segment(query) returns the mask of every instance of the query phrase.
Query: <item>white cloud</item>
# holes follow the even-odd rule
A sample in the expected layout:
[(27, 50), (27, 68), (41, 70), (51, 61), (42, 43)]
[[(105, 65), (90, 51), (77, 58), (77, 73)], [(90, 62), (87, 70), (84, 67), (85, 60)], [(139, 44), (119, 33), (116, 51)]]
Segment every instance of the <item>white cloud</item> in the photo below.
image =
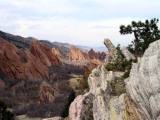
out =
[[(112, 39), (114, 44), (120, 43), (126, 45), (132, 40), (132, 36), (123, 36), (119, 34), (119, 26), (122, 24), (127, 24), (134, 20), (142, 20), (145, 18), (138, 13), (145, 14), (150, 11), (152, 11), (151, 15), (155, 13), (160, 10), (148, 10), (147, 8), (153, 8), (157, 9), (160, 5), (160, 2), (149, 2), (139, 1), (139, 4), (137, 4), (137, 1), (130, 0), (132, 1), (123, 0), (119, 1), (115, 0), (83, 0), (79, 1), (69, 0), (13, 0), (0, 0), (0, 29), (8, 32), (20, 35), (27, 36), (31, 36), (36, 37), (40, 39), (47, 39), (53, 41), (67, 42), (75, 44), (85, 45), (92, 46), (103, 46), (103, 38), (108, 38)], [(134, 17), (132, 13), (137, 13), (137, 16)], [(145, 8), (143, 11), (139, 11), (143, 8)], [(145, 3), (142, 8), (141, 5)], [(135, 4), (137, 5), (135, 10)], [(154, 17), (159, 17), (158, 15)]]

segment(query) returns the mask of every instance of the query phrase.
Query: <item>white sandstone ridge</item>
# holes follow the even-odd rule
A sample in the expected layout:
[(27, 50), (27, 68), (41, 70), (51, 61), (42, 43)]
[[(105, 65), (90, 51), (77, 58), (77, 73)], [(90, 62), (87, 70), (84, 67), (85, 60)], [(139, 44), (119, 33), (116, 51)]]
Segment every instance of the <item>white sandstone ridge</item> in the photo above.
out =
[[(115, 88), (112, 82), (116, 81), (123, 76), (124, 72), (118, 72), (108, 71), (106, 68), (106, 63), (94, 69), (88, 78), (88, 82), (90, 90), (86, 94), (77, 96), (70, 106), (69, 113), (67, 120), (160, 120), (160, 40), (151, 44), (144, 54), (142, 58), (139, 59), (138, 63), (133, 63), (129, 78), (125, 79), (125, 86), (121, 85), (115, 86), (120, 88), (126, 91), (118, 92), (120, 91), (113, 92)], [(111, 53), (113, 51), (108, 51)]]

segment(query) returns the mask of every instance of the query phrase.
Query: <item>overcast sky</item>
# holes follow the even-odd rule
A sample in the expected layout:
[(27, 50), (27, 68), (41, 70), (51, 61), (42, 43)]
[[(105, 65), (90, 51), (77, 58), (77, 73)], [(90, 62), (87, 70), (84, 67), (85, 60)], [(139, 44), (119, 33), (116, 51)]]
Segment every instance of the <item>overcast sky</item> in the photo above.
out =
[(123, 45), (127, 45), (132, 39), (132, 36), (123, 36), (119, 34), (119, 26), (122, 24), (127, 24), (134, 20), (141, 20), (148, 19), (156, 17), (156, 18), (160, 18), (160, 0), (0, 0), (0, 30), (11, 33), (19, 35), (26, 37), (31, 36), (35, 37), (39, 39), (43, 39), (52, 41), (65, 42), (79, 45), (92, 46), (103, 46), (103, 42), (104, 38), (110, 38), (113, 42), (115, 44), (119, 43)]

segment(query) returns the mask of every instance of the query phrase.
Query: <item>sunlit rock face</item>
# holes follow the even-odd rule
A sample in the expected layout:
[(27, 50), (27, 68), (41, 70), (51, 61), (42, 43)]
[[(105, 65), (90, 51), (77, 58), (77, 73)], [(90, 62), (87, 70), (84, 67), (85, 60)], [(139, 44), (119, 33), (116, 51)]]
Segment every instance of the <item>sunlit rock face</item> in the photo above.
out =
[(52, 53), (58, 57), (59, 59), (63, 59), (63, 55), (62, 54), (58, 48), (52, 48)]
[(133, 64), (130, 75), (129, 79), (126, 80), (126, 84), (127, 92), (131, 97), (138, 107), (139, 111), (141, 112), (143, 116), (142, 119), (145, 120), (159, 120), (160, 118), (160, 102), (159, 104), (160, 98), (160, 91), (159, 93), (160, 87), (160, 45), (160, 40), (150, 44), (150, 45), (148, 49), (145, 52), (142, 58), (140, 59), (139, 59), (138, 63), (134, 64)]
[(85, 53), (83, 52), (79, 49), (75, 47), (71, 47), (69, 53), (69, 60), (72, 61), (85, 61), (89, 60), (89, 56)]

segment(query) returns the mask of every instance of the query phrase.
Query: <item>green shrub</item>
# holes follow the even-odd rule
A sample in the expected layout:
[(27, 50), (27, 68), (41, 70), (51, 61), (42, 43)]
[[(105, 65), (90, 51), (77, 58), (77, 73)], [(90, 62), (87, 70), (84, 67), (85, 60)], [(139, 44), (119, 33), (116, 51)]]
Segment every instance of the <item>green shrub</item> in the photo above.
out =
[(107, 64), (106, 67), (107, 70), (110, 71), (120, 71), (125, 72), (126, 70), (130, 70), (132, 62), (132, 60), (129, 61), (127, 60), (126, 59), (122, 52), (120, 48), (120, 45), (119, 45), (116, 47), (117, 51), (117, 58), (113, 61), (112, 62)]
[(142, 21), (135, 22), (137, 21), (132, 21), (131, 24), (127, 25), (121, 25), (120, 28), (120, 33), (123, 35), (129, 34), (133, 34), (134, 35), (134, 39), (128, 47), (130, 52), (132, 52), (135, 56), (137, 60), (137, 57), (141, 57), (147, 48), (148, 48), (149, 44), (155, 41), (160, 39), (160, 28), (159, 30), (158, 25), (159, 19), (154, 18), (154, 19)]
[(13, 113), (11, 113), (8, 109), (7, 111), (7, 106), (4, 102), (0, 101), (0, 120), (14, 120), (14, 116)]
[(120, 94), (126, 93), (125, 85), (124, 81), (125, 80), (120, 77), (117, 77), (115, 80), (110, 82), (111, 90), (111, 94), (117, 96), (122, 95)]

